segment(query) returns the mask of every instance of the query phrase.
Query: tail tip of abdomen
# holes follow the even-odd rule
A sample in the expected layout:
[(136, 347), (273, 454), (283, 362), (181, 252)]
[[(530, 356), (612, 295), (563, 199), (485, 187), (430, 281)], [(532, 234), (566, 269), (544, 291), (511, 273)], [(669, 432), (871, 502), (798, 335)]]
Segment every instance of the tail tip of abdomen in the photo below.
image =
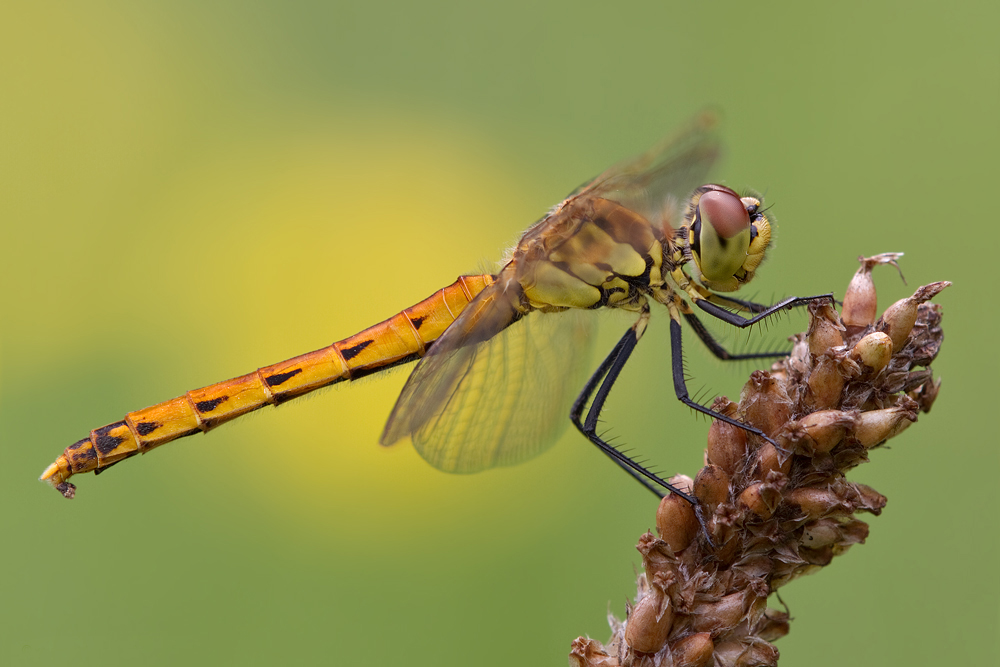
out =
[(68, 464), (64, 457), (60, 457), (60, 459), (48, 466), (39, 478), (40, 481), (47, 483), (57, 490), (67, 499), (71, 499), (75, 496), (76, 486), (67, 481), (72, 472), (70, 472)]

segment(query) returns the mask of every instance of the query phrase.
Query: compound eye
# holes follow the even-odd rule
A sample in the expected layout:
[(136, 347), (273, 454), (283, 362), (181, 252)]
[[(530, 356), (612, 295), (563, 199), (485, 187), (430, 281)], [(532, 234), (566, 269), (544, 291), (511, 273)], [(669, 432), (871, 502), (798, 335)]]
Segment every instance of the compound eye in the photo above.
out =
[(751, 236), (751, 228), (749, 215), (744, 204), (739, 197), (729, 192), (717, 190), (704, 193), (698, 201), (698, 211), (702, 221), (700, 233), (700, 267), (702, 275), (709, 280), (719, 281), (731, 278), (741, 269), (746, 258)]
[(724, 239), (731, 238), (750, 227), (750, 218), (745, 206), (739, 198), (722, 191), (712, 191), (704, 193), (699, 201), (699, 207), (703, 223), (707, 220), (715, 230), (718, 235)]

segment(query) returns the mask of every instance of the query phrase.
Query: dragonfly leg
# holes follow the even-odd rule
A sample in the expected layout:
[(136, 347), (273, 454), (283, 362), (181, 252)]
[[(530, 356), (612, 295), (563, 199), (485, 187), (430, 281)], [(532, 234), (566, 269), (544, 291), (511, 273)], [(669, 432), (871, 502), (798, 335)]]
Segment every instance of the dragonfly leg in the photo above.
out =
[[(646, 488), (659, 497), (665, 495), (656, 488), (654, 484), (677, 494), (697, 507), (697, 500), (645, 468), (604, 440), (597, 434), (596, 429), (599, 417), (610, 391), (636, 346), (643, 330), (649, 312), (647, 307), (637, 323), (625, 333), (588, 381), (572, 406), (570, 418), (579, 431), (584, 435), (605, 454)], [(581, 421), (584, 408), (592, 395), (594, 399), (585, 419)]]
[(706, 347), (718, 358), (725, 361), (785, 357), (789, 351), (764, 352), (737, 354), (731, 353), (722, 347), (686, 303), (681, 302), (682, 314), (691, 328)]
[(753, 313), (760, 313), (767, 309), (769, 305), (735, 298), (719, 294), (706, 290), (705, 296), (713, 302), (723, 306), (733, 307)]
[(776, 443), (759, 429), (715, 411), (708, 407), (700, 404), (691, 399), (687, 389), (685, 379), (682, 348), (681, 323), (671, 312), (670, 333), (672, 361), (672, 373), (676, 398), (690, 408), (716, 419), (723, 421), (760, 437), (777, 447)]
[(753, 317), (745, 318), (724, 308), (716, 303), (705, 298), (694, 299), (694, 303), (705, 312), (723, 321), (740, 328), (748, 327), (778, 312), (805, 305), (811, 302), (819, 300), (826, 300), (833, 304), (834, 300), (832, 293), (807, 297), (789, 297), (758, 312), (754, 308), (760, 305), (749, 302), (741, 302), (725, 297), (721, 298), (745, 307), (752, 312), (757, 312)]

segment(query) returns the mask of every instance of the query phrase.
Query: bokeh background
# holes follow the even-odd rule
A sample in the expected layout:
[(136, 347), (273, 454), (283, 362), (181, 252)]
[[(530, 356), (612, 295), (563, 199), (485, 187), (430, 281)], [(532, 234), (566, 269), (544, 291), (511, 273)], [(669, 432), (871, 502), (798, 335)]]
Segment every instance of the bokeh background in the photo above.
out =
[[(956, 283), (937, 299), (945, 308), (946, 343), (934, 369), (945, 381), (935, 410), (852, 475), (890, 497), (866, 544), (781, 592), (796, 620), (779, 646), (787, 665), (982, 664), (996, 658), (998, 631), (996, 385), (997, 150), (1000, 86), (996, 3), (823, 4), (757, 3), (474, 3), (176, 2), (6, 3), (0, 34), (0, 663), (7, 665), (342, 664), (561, 665), (575, 636), (608, 637), (606, 613), (622, 616), (640, 558), (632, 545), (653, 523), (653, 498), (574, 434), (530, 464), (467, 478), (431, 470), (409, 447), (381, 450), (376, 438), (407, 373), (325, 392), (128, 462), (105, 475), (79, 477), (79, 496), (70, 503), (34, 480), (64, 447), (124, 413), (338, 340), (409, 305), (501, 254), (521, 230), (585, 179), (660, 139), (708, 104), (724, 110), (728, 153), (716, 179), (765, 191), (779, 224), (776, 246), (750, 293), (763, 300), (790, 294), (843, 293), (860, 254), (903, 250), (907, 288), (890, 267), (875, 270), (883, 306), (936, 279)], [(615, 434), (671, 473), (698, 469), (707, 426), (671, 396), (665, 314), (659, 313), (605, 413)], [(697, 389), (736, 396), (749, 369), (724, 367), (692, 344), (687, 353)], [(597, 349), (605, 352), (629, 321), (607, 315)], [(806, 318), (795, 314), (770, 328), (775, 341), (802, 328)]]

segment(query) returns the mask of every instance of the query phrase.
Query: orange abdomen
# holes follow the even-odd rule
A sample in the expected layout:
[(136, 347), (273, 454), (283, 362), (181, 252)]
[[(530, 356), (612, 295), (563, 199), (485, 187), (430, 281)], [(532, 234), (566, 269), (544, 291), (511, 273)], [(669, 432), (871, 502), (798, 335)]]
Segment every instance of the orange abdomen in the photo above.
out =
[(464, 276), (417, 304), (355, 335), (326, 347), (258, 370), (249, 374), (188, 392), (182, 396), (126, 415), (124, 420), (93, 430), (88, 437), (70, 446), (40, 477), (69, 498), (73, 498), (75, 487), (67, 481), (74, 474), (92, 471), (99, 473), (110, 465), (176, 439), (207, 430), (266, 405), (274, 405), (340, 381), (356, 379), (422, 357), (431, 343), (438, 339), (473, 298), (493, 282), (491, 275)]

